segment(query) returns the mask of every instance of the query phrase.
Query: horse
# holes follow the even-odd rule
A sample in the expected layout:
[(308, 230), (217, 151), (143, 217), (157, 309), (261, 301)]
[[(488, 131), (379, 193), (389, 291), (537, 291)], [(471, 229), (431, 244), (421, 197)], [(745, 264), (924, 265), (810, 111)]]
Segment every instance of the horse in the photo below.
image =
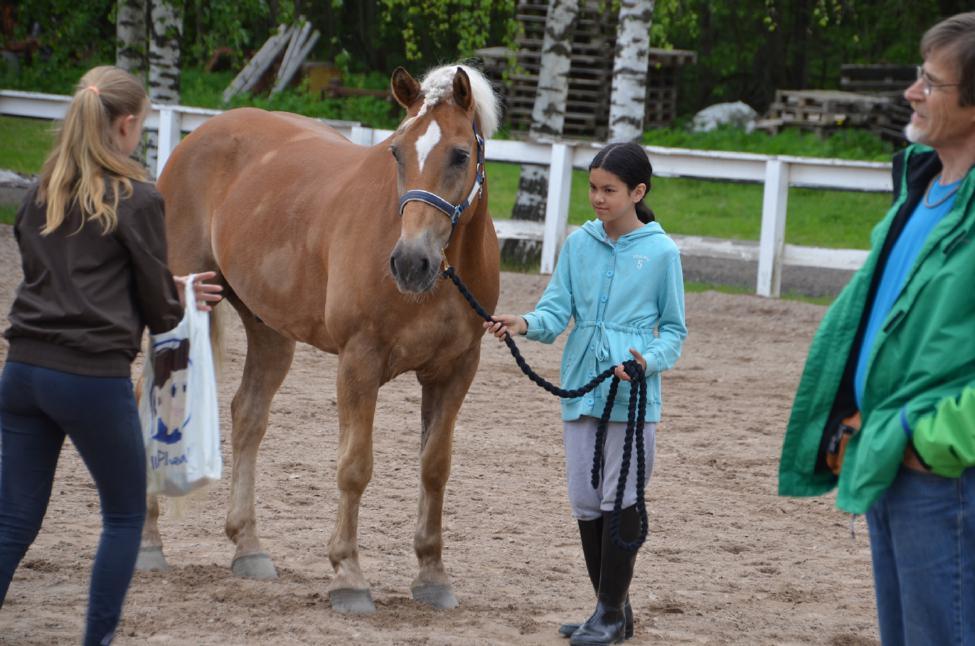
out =
[[(498, 129), (498, 100), (485, 76), (470, 67), (454, 65), (432, 69), (419, 82), (401, 67), (391, 74), (391, 94), (407, 113), (391, 137), (373, 146), (356, 145), (320, 121), (293, 114), (248, 108), (230, 110), (207, 121), (176, 146), (157, 184), (164, 198), (169, 264), (175, 275), (212, 269), (246, 330), (247, 348), (241, 383), (232, 401), (232, 476), (225, 532), (235, 546), (231, 570), (238, 576), (265, 579), (277, 577), (274, 563), (261, 546), (255, 511), (255, 478), (258, 449), (266, 431), (271, 401), (290, 368), (297, 341), (337, 355), (338, 454), (337, 459), (338, 515), (327, 552), (335, 574), (327, 590), (333, 610), (362, 613), (375, 611), (367, 580), (360, 567), (357, 530), (360, 499), (373, 474), (373, 423), (379, 387), (404, 372), (414, 372), (421, 387), (420, 496), (414, 543), (419, 572), (411, 585), (413, 599), (440, 609), (458, 605), (442, 560), (442, 516), (455, 421), (478, 366), (483, 323), (448, 281), (438, 279), (445, 262), (454, 267), (479, 302), (492, 311), (499, 297), (499, 247), (488, 207), (483, 141)], [(139, 557), (141, 569), (166, 569), (158, 525), (159, 502), (151, 498)]]

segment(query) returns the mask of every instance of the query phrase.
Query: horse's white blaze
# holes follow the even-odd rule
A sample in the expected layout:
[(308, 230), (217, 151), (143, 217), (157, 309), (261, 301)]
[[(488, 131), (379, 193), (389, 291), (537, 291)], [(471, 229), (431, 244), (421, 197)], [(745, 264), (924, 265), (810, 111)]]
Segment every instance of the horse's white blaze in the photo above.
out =
[(422, 172), (425, 161), (428, 155), (440, 140), (441, 136), (441, 130), (436, 120), (432, 119), (425, 133), (416, 140), (416, 147), (419, 169)]
[(261, 159), (261, 164), (266, 164), (273, 160), (276, 155), (277, 155), (277, 151), (273, 150), (264, 154)]

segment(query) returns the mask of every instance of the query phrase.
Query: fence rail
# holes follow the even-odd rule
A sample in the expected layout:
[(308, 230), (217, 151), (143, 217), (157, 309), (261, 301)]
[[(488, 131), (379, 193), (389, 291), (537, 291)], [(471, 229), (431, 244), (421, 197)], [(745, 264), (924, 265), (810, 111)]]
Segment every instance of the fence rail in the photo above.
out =
[[(786, 264), (832, 269), (855, 270), (864, 262), (867, 252), (860, 250), (826, 249), (785, 244), (784, 239), (789, 187), (795, 187), (882, 192), (891, 192), (890, 163), (868, 162), (683, 149), (646, 146), (655, 174), (661, 176), (762, 183), (764, 187), (759, 244), (688, 236), (673, 236), (683, 254), (758, 261), (756, 293), (768, 297), (779, 297), (782, 269)], [(486, 158), (490, 161), (539, 164), (550, 168), (545, 223), (496, 220), (495, 225), (500, 237), (542, 240), (541, 272), (553, 272), (558, 251), (567, 234), (569, 203), (573, 168), (585, 169), (601, 146), (596, 143), (489, 140), (486, 146)], [(183, 133), (192, 131), (220, 111), (182, 106), (154, 104), (144, 126), (159, 133), (158, 176)], [(0, 90), (0, 114), (47, 119), (62, 119), (70, 96)], [(354, 142), (363, 145), (374, 145), (386, 139), (392, 131), (367, 128), (355, 122), (323, 120)]]

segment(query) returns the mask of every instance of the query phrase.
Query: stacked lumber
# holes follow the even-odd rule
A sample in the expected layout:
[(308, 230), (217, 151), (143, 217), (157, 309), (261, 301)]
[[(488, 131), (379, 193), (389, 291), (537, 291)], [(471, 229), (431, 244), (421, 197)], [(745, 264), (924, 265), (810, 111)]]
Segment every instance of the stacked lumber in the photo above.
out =
[(867, 65), (859, 64), (846, 64), (841, 66), (841, 76), (840, 85), (842, 89), (859, 93), (887, 97), (891, 102), (882, 110), (878, 110), (869, 126), (872, 131), (889, 140), (902, 141), (904, 126), (909, 122), (912, 110), (903, 95), (906, 88), (916, 81), (916, 67), (908, 65), (874, 64)]
[(891, 101), (888, 97), (831, 90), (777, 90), (766, 117), (755, 126), (775, 134), (785, 127), (796, 127), (814, 132), (824, 137), (839, 129), (869, 127), (879, 113), (888, 107)]
[[(607, 11), (603, 0), (580, 0), (573, 36), (566, 111), (563, 134), (568, 137), (605, 139), (607, 133), (617, 21), (615, 12)], [(506, 117), (511, 130), (527, 131), (530, 127), (537, 85), (548, 3), (543, 0), (519, 0), (516, 17), (522, 26), (522, 32), (517, 39), (516, 69), (509, 72), (506, 96)], [(668, 126), (677, 116), (677, 77), (680, 66), (697, 60), (694, 52), (651, 48), (647, 84), (647, 103), (645, 127)], [(492, 48), (478, 51), (492, 80), (500, 80), (491, 70), (504, 70), (504, 52)]]
[[(608, 103), (605, 99), (610, 91), (612, 57), (606, 54), (612, 51), (613, 34), (599, 12), (600, 2), (591, 0), (581, 0), (573, 33), (569, 84), (563, 133), (569, 136), (592, 136), (604, 139), (608, 117)], [(526, 131), (531, 127), (543, 43), (547, 8), (547, 2), (535, 0), (520, 0), (516, 16), (523, 28), (517, 39), (517, 68), (509, 75), (510, 87), (507, 97), (507, 118), (512, 129)]]
[(841, 65), (840, 91), (826, 90), (778, 90), (765, 118), (757, 123), (758, 128), (775, 133), (786, 127), (798, 127), (825, 136), (840, 128), (860, 128), (869, 130), (891, 141), (904, 141), (903, 128), (910, 120), (911, 108), (903, 96), (904, 90), (916, 80), (916, 70), (914, 66), (892, 65), (851, 65)]
[(319, 39), (321, 33), (316, 29), (313, 33), (311, 23), (302, 17), (296, 25), (280, 25), (276, 33), (271, 36), (245, 66), (224, 92), (222, 98), (225, 104), (239, 93), (255, 91), (269, 72), (277, 65), (277, 70), (271, 89), (272, 95), (282, 91), (291, 81)]

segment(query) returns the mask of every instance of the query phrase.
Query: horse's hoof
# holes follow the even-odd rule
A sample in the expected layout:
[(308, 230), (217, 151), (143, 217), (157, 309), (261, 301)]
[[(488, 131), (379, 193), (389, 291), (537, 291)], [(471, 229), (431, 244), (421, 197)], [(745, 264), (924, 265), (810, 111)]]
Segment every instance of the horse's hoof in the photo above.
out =
[(369, 589), (337, 589), (329, 592), (329, 598), (332, 609), (340, 613), (357, 614), (370, 614), (375, 612), (375, 607)]
[(268, 554), (261, 552), (246, 555), (235, 558), (232, 563), (232, 571), (235, 576), (262, 580), (273, 579), (277, 578), (277, 573), (272, 561)]
[(169, 568), (161, 547), (156, 546), (154, 547), (148, 547), (140, 548), (135, 566), (138, 571), (149, 572), (166, 572)]
[(438, 609), (451, 609), (456, 608), (459, 604), (450, 587), (446, 585), (434, 584), (423, 584), (412, 588), (412, 594), (415, 601), (431, 606)]

